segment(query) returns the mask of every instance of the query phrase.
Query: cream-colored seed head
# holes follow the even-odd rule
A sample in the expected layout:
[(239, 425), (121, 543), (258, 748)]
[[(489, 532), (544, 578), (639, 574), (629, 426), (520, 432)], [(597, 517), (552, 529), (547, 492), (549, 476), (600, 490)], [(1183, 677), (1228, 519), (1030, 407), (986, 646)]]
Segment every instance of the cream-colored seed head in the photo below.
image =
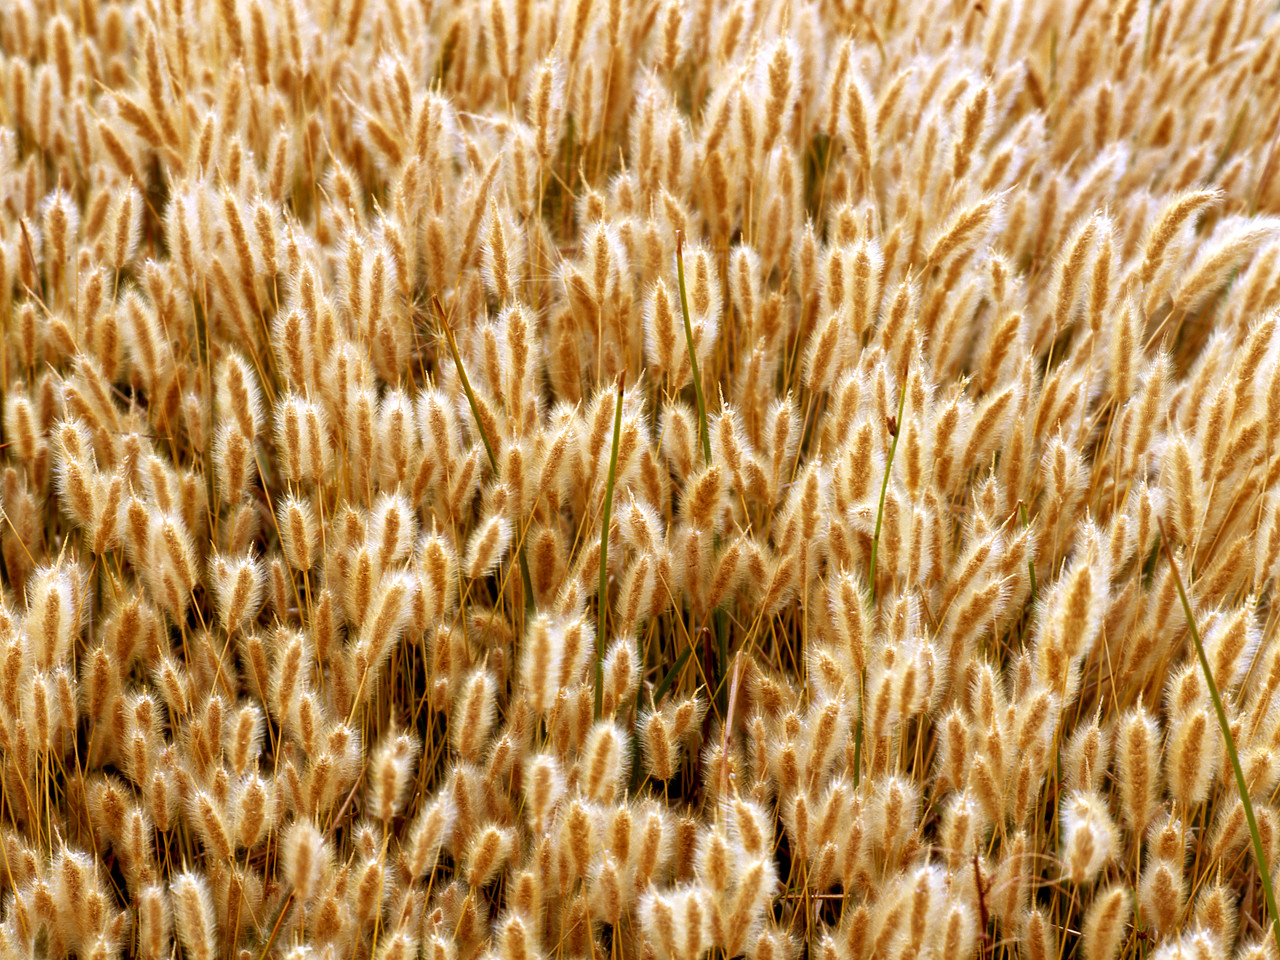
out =
[[(1265, 956), (1270, 920), (1230, 755), (1237, 758), (1269, 863), (1280, 848), (1273, 792), (1280, 778), (1280, 666), (1272, 608), (1280, 562), (1279, 183), (1273, 155), (1276, 12), (1266, 4), (914, 4), (863, 15), (834, 4), (464, 0), (451, 4), (229, 0), (195, 6), (87, 2), (6, 9), (0, 130), (0, 811), (5, 889), (0, 954), (93, 957), (337, 956), (381, 960), (619, 956), (672, 960), (986, 956)], [(1194, 621), (1227, 717), (1225, 733), (1187, 626)]]
[(1073, 793), (1064, 798), (1062, 811), (1065, 873), (1074, 884), (1088, 883), (1117, 852), (1118, 836), (1104, 801), (1097, 793)]

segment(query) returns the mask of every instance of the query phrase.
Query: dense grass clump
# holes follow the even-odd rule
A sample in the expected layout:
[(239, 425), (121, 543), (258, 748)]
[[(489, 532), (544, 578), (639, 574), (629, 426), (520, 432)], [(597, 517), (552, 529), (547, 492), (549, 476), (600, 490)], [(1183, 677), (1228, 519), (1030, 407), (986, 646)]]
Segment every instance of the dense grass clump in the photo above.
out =
[(0, 957), (217, 960), (731, 960), (1280, 958), (1269, 878), (1280, 857), (1280, 12), (1263, 0), (861, 3), (832, 0), (217, 0), (2, 0), (0, 35)]

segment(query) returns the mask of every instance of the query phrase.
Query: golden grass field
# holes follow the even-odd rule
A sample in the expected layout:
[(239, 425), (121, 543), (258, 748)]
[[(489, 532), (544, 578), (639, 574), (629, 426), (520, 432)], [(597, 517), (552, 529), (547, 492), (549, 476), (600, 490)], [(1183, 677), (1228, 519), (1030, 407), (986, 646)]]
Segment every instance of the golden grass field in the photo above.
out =
[(985, 0), (866, 3), (861, 0), (0, 0), (0, 959), (364, 960), (1280, 959), (1271, 875), (1280, 860), (1280, 11), (1271, 0)]

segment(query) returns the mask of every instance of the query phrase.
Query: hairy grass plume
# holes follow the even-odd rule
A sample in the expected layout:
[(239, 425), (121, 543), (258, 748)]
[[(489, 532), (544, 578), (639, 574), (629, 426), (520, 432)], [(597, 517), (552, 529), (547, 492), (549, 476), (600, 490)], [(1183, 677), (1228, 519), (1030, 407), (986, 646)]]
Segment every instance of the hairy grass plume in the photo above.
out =
[(1260, 0), (876, 5), (685, 0), (520, 0), (168, 3), (11, 0), (0, 22), (0, 958), (618, 958), (767, 960), (905, 958), (1280, 958), (1280, 923), (1270, 882), (1280, 860), (1280, 177), (1276, 177), (1280, 18)]

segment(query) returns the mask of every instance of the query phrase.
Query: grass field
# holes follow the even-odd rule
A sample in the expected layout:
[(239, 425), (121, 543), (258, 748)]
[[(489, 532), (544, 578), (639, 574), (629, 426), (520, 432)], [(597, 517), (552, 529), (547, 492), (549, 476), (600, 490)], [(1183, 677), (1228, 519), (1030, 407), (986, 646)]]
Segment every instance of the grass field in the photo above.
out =
[(0, 0), (0, 958), (244, 960), (863, 960), (1280, 959), (1272, 874), (1280, 861), (1280, 12), (1270, 0), (865, 1), (861, 0)]

